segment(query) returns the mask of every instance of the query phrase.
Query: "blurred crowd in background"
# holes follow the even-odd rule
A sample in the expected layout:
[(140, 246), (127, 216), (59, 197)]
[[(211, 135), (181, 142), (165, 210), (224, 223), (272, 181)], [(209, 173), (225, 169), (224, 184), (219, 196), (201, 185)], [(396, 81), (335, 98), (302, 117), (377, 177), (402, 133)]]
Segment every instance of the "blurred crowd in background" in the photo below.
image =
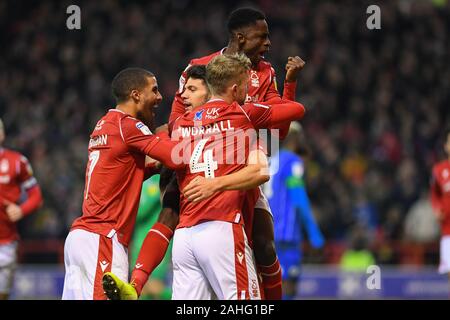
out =
[[(307, 108), (307, 114), (302, 122), (313, 153), (307, 160), (307, 186), (316, 219), (328, 241), (365, 241), (367, 245), (392, 241), (432, 242), (438, 239), (439, 231), (428, 201), (428, 193), (431, 165), (443, 156), (441, 131), (450, 121), (450, 65), (448, 61), (450, 50), (450, 8), (446, 1), (283, 1), (263, 0), (254, 2), (228, 1), (224, 2), (173, 0), (140, 2), (138, 1), (77, 1), (81, 9), (81, 30), (67, 30), (66, 25), (68, 1), (0, 1), (0, 114), (8, 131), (5, 146), (21, 151), (29, 158), (44, 194), (45, 206), (21, 223), (22, 237), (26, 239), (64, 238), (74, 218), (80, 215), (89, 135), (98, 119), (110, 108), (115, 106), (110, 93), (110, 81), (123, 67), (138, 66), (151, 70), (157, 77), (164, 100), (157, 111), (159, 125), (167, 121), (179, 77), (190, 59), (220, 50), (227, 44), (226, 18), (235, 7), (250, 5), (266, 12), (272, 46), (267, 58), (276, 69), (279, 88), (283, 88), (284, 68), (288, 56), (299, 55), (307, 62), (299, 77), (297, 97)], [(366, 7), (375, 3), (381, 7), (381, 30), (368, 30)]]

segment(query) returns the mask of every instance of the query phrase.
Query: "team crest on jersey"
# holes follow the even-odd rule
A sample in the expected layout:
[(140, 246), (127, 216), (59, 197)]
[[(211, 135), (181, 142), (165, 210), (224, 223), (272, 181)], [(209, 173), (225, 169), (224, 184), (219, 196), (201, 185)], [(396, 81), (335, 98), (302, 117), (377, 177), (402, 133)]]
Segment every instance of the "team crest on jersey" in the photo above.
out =
[(7, 159), (3, 159), (1, 163), (0, 164), (0, 172), (3, 173), (7, 173), (9, 169), (9, 163)]
[(136, 123), (137, 130), (138, 129), (145, 135), (150, 135), (152, 134), (150, 130), (146, 125), (141, 122), (140, 122)]
[(258, 87), (260, 86), (259, 77), (257, 73), (257, 71), (251, 70), (250, 73), (250, 78), (252, 87)]
[(447, 179), (449, 176), (449, 171), (450, 170), (447, 169), (443, 170), (442, 175), (443, 179)]
[(197, 121), (201, 121), (202, 119), (203, 114), (204, 110), (199, 110), (201, 111), (195, 112), (194, 119), (192, 120)]

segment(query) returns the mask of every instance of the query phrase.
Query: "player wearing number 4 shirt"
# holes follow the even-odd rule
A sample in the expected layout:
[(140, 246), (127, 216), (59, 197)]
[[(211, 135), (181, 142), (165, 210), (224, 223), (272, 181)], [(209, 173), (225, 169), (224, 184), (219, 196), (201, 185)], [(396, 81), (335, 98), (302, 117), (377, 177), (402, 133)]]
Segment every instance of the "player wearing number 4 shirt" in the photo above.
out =
[[(260, 291), (253, 256), (243, 226), (242, 209), (246, 193), (237, 189), (214, 193), (210, 198), (199, 202), (188, 201), (182, 193), (180, 200), (180, 221), (175, 232), (172, 252), (174, 273), (173, 286), (173, 299), (260, 299)], [(250, 136), (254, 129), (274, 127), (283, 122), (299, 119), (304, 115), (304, 107), (299, 103), (287, 101), (279, 105), (268, 106), (252, 103), (241, 106), (247, 93), (248, 69), (251, 62), (246, 56), (242, 55), (218, 55), (207, 66), (207, 80), (210, 87), (212, 96), (210, 101), (175, 120), (172, 132), (172, 139), (183, 138), (183, 157), (190, 159), (188, 168), (177, 173), (180, 190), (184, 189), (192, 181), (200, 177), (212, 178), (233, 173), (245, 167), (245, 162), (239, 161), (239, 157), (247, 159), (251, 150), (257, 148), (251, 144), (239, 143), (239, 136)], [(268, 176), (261, 175), (260, 184), (267, 180)]]
[(161, 162), (170, 168), (175, 169), (183, 165), (174, 163), (171, 159), (171, 150), (175, 145), (165, 133), (153, 135), (146, 124), (151, 125), (154, 117), (153, 109), (162, 100), (154, 75), (146, 70), (135, 68), (122, 70), (112, 81), (112, 90), (117, 102), (117, 107), (108, 111), (98, 122), (90, 137), (89, 146), (89, 160), (87, 164), (83, 205), (83, 215), (75, 220), (65, 242), (64, 255), (66, 271), (63, 294), (63, 299), (106, 299), (101, 283), (103, 272), (112, 271), (124, 281), (128, 281), (128, 257), (127, 248), (134, 227), (143, 180), (152, 174), (152, 167), (146, 167), (146, 155)]

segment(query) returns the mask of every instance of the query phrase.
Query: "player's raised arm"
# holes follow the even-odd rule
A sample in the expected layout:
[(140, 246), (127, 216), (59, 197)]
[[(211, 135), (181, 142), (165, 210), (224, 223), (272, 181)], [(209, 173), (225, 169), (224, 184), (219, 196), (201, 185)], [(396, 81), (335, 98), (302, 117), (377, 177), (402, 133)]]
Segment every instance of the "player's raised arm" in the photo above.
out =
[(266, 128), (273, 129), (279, 129), (292, 121), (299, 120), (303, 118), (305, 111), (304, 106), (300, 103), (287, 100), (281, 100), (279, 103), (269, 106), (261, 104), (245, 104), (243, 108), (252, 123), (256, 129)]
[[(286, 71), (286, 76), (284, 84), (283, 94), (283, 98), (281, 98), (276, 88), (276, 79), (275, 72), (272, 68), (273, 75), (272, 79), (272, 83), (266, 95), (264, 103), (269, 105), (282, 103), (282, 100), (285, 100), (295, 101), (296, 97), (297, 78), (300, 70), (304, 67), (305, 63), (298, 55), (294, 57), (289, 57), (285, 67)], [(279, 125), (280, 135), (280, 139), (284, 139), (289, 131), (290, 121), (289, 122), (283, 123)]]

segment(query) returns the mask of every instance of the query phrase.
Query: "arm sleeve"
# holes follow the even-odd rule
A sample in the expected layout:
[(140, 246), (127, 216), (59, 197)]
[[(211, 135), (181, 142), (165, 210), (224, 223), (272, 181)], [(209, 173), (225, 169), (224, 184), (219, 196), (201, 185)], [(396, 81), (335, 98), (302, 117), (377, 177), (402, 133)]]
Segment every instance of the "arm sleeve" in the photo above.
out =
[[(272, 76), (272, 83), (271, 83), (264, 99), (264, 103), (269, 105), (282, 103), (283, 100), (295, 101), (296, 94), (296, 90), (297, 82), (284, 82), (283, 97), (282, 99), (277, 89), (276, 75), (274, 70), (275, 69), (271, 68)], [(284, 122), (286, 123), (281, 123), (277, 129), (279, 129), (279, 138), (283, 139), (287, 136), (289, 129), (291, 121)]]
[(183, 72), (179, 79), (179, 88), (176, 93), (173, 101), (172, 106), (171, 113), (169, 119), (169, 123), (174, 121), (177, 118), (185, 113), (185, 107), (183, 101), (181, 97), (182, 93), (183, 93), (186, 80), (186, 72), (192, 64), (192, 60)]
[(40, 187), (36, 184), (31, 188), (27, 190), (27, 200), (20, 205), (23, 215), (25, 216), (30, 214), (41, 206), (43, 202), (42, 195)]
[(146, 160), (144, 177), (144, 181), (148, 179), (154, 175), (160, 173), (160, 167), (158, 166), (156, 161), (151, 161), (147, 163), (147, 160)]
[(313, 247), (318, 248), (322, 247), (324, 243), (324, 238), (318, 226), (315, 221), (307, 194), (302, 177), (304, 169), (302, 163), (296, 161), (291, 164), (291, 175), (286, 178), (286, 186), (288, 189), (289, 196), (299, 215), (300, 219), (304, 225), (310, 242)]
[(282, 99), (278, 90), (277, 85), (275, 69), (271, 68), (271, 82), (267, 91), (263, 99), (263, 103), (266, 104), (270, 104), (279, 103)]
[(305, 109), (303, 105), (299, 103), (291, 101), (287, 101), (282, 100), (281, 103), (270, 106), (255, 103), (245, 104), (243, 109), (256, 129), (264, 128), (275, 129), (280, 129), (286, 122), (290, 123), (292, 121), (301, 119), (304, 115)]
[[(121, 131), (125, 142), (130, 150), (148, 155), (152, 158), (161, 162), (169, 168), (174, 170), (183, 168), (184, 166), (181, 159), (172, 159), (172, 149), (177, 145), (177, 141), (172, 141), (166, 132), (162, 132), (158, 134), (154, 135), (143, 123), (131, 118), (124, 118), (121, 123)], [(174, 160), (180, 160), (175, 162)]]
[(33, 175), (33, 171), (31, 166), (27, 159), (22, 156), (20, 160), (20, 167), (19, 180), (22, 186), (25, 190), (27, 194), (27, 198), (24, 202), (20, 204), (21, 209), (24, 216), (28, 215), (37, 209), (41, 206), (43, 201), (41, 191), (39, 186), (36, 180)]

